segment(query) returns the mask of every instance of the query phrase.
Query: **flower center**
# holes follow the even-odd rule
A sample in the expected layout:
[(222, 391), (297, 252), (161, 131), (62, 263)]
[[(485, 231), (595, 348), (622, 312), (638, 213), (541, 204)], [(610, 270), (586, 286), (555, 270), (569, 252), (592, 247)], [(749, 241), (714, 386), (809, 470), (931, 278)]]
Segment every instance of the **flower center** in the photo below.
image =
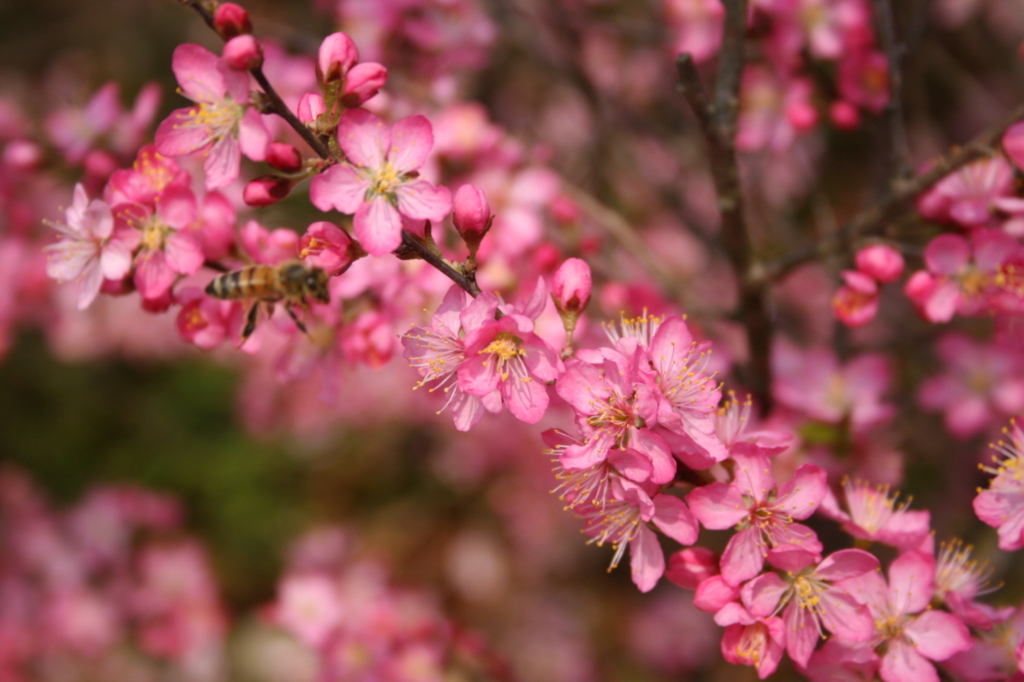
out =
[(372, 181), (371, 191), (376, 194), (387, 194), (393, 191), (394, 187), (399, 183), (398, 173), (390, 162), (385, 162), (383, 166), (375, 172)]

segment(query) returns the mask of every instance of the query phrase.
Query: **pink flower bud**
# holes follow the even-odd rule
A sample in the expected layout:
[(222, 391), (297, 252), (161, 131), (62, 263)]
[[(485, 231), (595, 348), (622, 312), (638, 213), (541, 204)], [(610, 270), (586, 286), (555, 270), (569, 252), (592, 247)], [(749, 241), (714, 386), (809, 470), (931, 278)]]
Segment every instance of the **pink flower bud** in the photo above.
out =
[(692, 547), (677, 552), (670, 556), (668, 569), (666, 570), (665, 577), (685, 589), (695, 590), (702, 581), (718, 573), (718, 558), (712, 550), (701, 547)]
[(377, 94), (381, 87), (385, 85), (388, 74), (387, 70), (383, 65), (373, 62), (356, 64), (348, 73), (341, 101), (346, 108), (356, 108)]
[(843, 130), (852, 130), (858, 128), (861, 122), (860, 115), (857, 109), (851, 104), (843, 100), (835, 101), (831, 106), (829, 113), (831, 121), (836, 128)]
[(224, 40), (228, 40), (239, 35), (251, 33), (252, 25), (248, 12), (238, 4), (227, 2), (218, 6), (214, 13), (213, 20), (215, 28)]
[(294, 181), (276, 176), (266, 175), (255, 179), (247, 184), (243, 192), (243, 201), (250, 206), (267, 206), (275, 203), (288, 196), (294, 185)]
[(222, 58), (230, 68), (241, 71), (259, 68), (263, 62), (263, 54), (262, 47), (256, 38), (249, 34), (243, 34), (230, 39), (225, 44), (222, 51)]
[(483, 237), (490, 228), (493, 216), (483, 191), (472, 185), (463, 185), (456, 192), (453, 200), (454, 206), (453, 222), (460, 235), (472, 249), (474, 245), (478, 245)]
[(818, 121), (818, 112), (812, 104), (802, 101), (792, 103), (786, 107), (786, 116), (791, 125), (797, 130), (803, 132), (814, 128)]
[(859, 271), (873, 278), (880, 283), (889, 283), (898, 279), (902, 273), (904, 266), (904, 261), (900, 253), (891, 247), (881, 244), (875, 244), (860, 250), (855, 257), (856, 266)]
[(550, 213), (555, 221), (561, 225), (571, 225), (575, 223), (580, 219), (582, 212), (576, 203), (571, 199), (563, 195), (558, 195), (551, 200), (548, 207)]
[(7, 165), (16, 170), (26, 171), (35, 168), (42, 159), (42, 150), (36, 143), (22, 139), (15, 139), (8, 143), (3, 152), (3, 162)]
[(326, 37), (319, 48), (317, 66), (317, 81), (323, 84), (341, 80), (359, 60), (358, 51), (352, 39), (346, 33), (338, 32)]
[(266, 161), (269, 165), (277, 170), (287, 173), (295, 173), (302, 169), (302, 158), (298, 150), (293, 145), (277, 142), (271, 144), (266, 157)]
[(1005, 132), (1002, 139), (1003, 149), (1012, 162), (1019, 168), (1024, 168), (1024, 120), (1010, 126)]
[(566, 312), (578, 314), (584, 310), (590, 299), (592, 284), (590, 268), (585, 262), (577, 258), (569, 258), (558, 268), (553, 277), (552, 296), (559, 312)]
[(325, 111), (323, 97), (318, 93), (307, 93), (302, 95), (297, 110), (298, 117), (302, 123), (307, 124), (312, 122)]
[(353, 241), (345, 231), (331, 223), (324, 221), (320, 221), (310, 225), (306, 232), (299, 241), (299, 257), (310, 265), (322, 268), (331, 276), (341, 275), (356, 260), (366, 254), (358, 243)]

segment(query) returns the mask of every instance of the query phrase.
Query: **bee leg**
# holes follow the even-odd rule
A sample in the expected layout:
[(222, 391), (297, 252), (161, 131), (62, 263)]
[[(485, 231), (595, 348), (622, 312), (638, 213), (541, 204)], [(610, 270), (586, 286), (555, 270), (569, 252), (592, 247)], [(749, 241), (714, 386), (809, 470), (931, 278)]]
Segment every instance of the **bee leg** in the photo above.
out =
[(257, 300), (249, 308), (246, 318), (246, 324), (242, 333), (242, 344), (250, 337), (254, 330), (257, 322), (259, 307), (259, 301)]
[(302, 321), (298, 317), (295, 312), (290, 303), (285, 304), (285, 310), (295, 323), (299, 330), (304, 333), (308, 335), (307, 329)]

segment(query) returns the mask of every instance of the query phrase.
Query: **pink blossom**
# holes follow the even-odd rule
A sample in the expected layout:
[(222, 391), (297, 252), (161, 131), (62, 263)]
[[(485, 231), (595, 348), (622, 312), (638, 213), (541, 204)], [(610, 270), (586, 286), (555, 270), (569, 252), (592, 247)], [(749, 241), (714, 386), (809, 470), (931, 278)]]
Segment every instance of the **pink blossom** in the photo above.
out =
[(47, 132), (56, 146), (62, 150), (69, 163), (80, 163), (101, 137), (111, 131), (122, 112), (119, 101), (120, 91), (118, 83), (110, 82), (101, 87), (82, 109), (64, 109), (55, 111), (46, 120), (45, 125)]
[(956, 314), (976, 315), (993, 308), (1016, 311), (1020, 308), (1022, 290), (1015, 271), (1016, 265), (1012, 260), (1017, 256), (1020, 248), (1016, 240), (1000, 230), (978, 228), (970, 233), (970, 241), (958, 235), (944, 234), (938, 236), (926, 247), (925, 260), (928, 270), (916, 272), (907, 282), (904, 290), (922, 316), (933, 322), (947, 322)]
[(241, 306), (236, 302), (219, 300), (205, 295), (201, 289), (194, 287), (188, 287), (177, 293), (177, 302), (181, 307), (176, 318), (176, 326), (182, 338), (205, 350), (209, 350), (218, 346), (232, 335), (232, 330), (237, 334), (241, 333), (242, 319)]
[(493, 413), (501, 412), (501, 394), (496, 388), (482, 396), (470, 394), (460, 388), (457, 371), (465, 361), (465, 335), (493, 319), (497, 304), (496, 298), (485, 294), (472, 301), (466, 293), (456, 285), (452, 285), (432, 318), (429, 327), (412, 327), (402, 338), (404, 356), (423, 378), (416, 387), (426, 386), (430, 393), (440, 390), (446, 397), (445, 408), (450, 408), (457, 430), (467, 431), (482, 418), (485, 409)]
[(904, 260), (901, 254), (895, 249), (884, 244), (873, 244), (858, 251), (855, 260), (857, 268), (860, 272), (883, 284), (892, 282), (898, 279), (904, 270)]
[(878, 286), (874, 280), (859, 271), (845, 271), (841, 274), (846, 284), (837, 291), (832, 300), (832, 307), (837, 319), (851, 327), (860, 327), (872, 321), (877, 314), (879, 298)]
[(578, 314), (584, 310), (589, 302), (591, 293), (592, 282), (590, 269), (586, 262), (577, 258), (569, 258), (560, 266), (553, 276), (552, 287), (552, 296), (558, 310), (563, 314), (567, 312)]
[(974, 641), (971, 649), (957, 654), (946, 660), (945, 665), (953, 674), (967, 682), (1024, 682), (1024, 608), (1016, 608), (1011, 615), (993, 626), (991, 630), (979, 634)]
[(859, 576), (840, 581), (837, 585), (846, 590), (856, 599), (868, 607), (875, 622), (874, 646), (884, 645), (879, 674), (884, 682), (938, 682), (939, 678), (931, 661), (942, 661), (971, 647), (969, 632), (960, 619), (948, 613), (928, 608), (934, 587), (935, 561), (930, 555), (912, 550), (895, 559), (889, 569), (888, 585), (878, 571), (870, 571)]
[(474, 246), (478, 246), (482, 239), (490, 229), (494, 217), (483, 191), (472, 185), (463, 185), (455, 192), (453, 223), (461, 236), (473, 254)]
[(121, 169), (114, 171), (105, 189), (104, 198), (110, 205), (115, 206), (122, 203), (135, 203), (152, 205), (155, 199), (170, 185), (189, 186), (192, 178), (173, 158), (158, 153), (154, 145), (147, 145), (140, 149), (131, 169)]
[(617, 350), (606, 348), (590, 353), (581, 352), (566, 362), (565, 371), (556, 382), (556, 393), (574, 408), (578, 427), (584, 436), (584, 444), (567, 448), (561, 460), (563, 466), (569, 469), (587, 469), (603, 461), (612, 450), (622, 450), (646, 458), (650, 463), (649, 474), (652, 482), (660, 484), (672, 480), (676, 471), (676, 464), (666, 443), (648, 428), (640, 428), (638, 423), (650, 427), (656, 425), (659, 403), (651, 378), (641, 370), (647, 363), (646, 349), (635, 343), (629, 344), (620, 342), (619, 349), (631, 345), (633, 352), (627, 356)]
[(781, 618), (774, 616), (766, 618), (753, 616), (739, 604), (734, 603), (718, 613), (715, 618), (716, 623), (726, 628), (721, 643), (722, 654), (728, 662), (738, 665), (746, 665), (754, 667), (757, 671), (759, 679), (765, 679), (774, 673), (782, 657), (785, 643), (786, 628)]
[(874, 354), (859, 355), (842, 366), (831, 352), (823, 348), (801, 350), (782, 339), (775, 344), (772, 357), (774, 373), (773, 393), (780, 404), (802, 412), (811, 418), (831, 424), (840, 424), (847, 420), (855, 431), (867, 428), (887, 420), (894, 411), (893, 406), (881, 400), (888, 387), (890, 372), (889, 364), (883, 356)]
[(674, 583), (686, 589), (695, 590), (704, 580), (718, 574), (718, 556), (711, 550), (704, 547), (691, 547), (676, 552), (669, 557), (669, 565), (665, 573), (665, 577)]
[(720, 47), (725, 10), (719, 0), (663, 0), (667, 16), (667, 21), (673, 37), (672, 50), (674, 54), (690, 53), (695, 61), (702, 62), (714, 56)]
[(942, 411), (946, 426), (952, 434), (959, 438), (967, 438), (982, 432), (996, 421), (1000, 422), (1024, 409), (1024, 368), (1019, 353), (1007, 345), (979, 343), (962, 334), (951, 332), (941, 336), (936, 346), (937, 353), (946, 365), (946, 371), (942, 374), (930, 377), (921, 384), (918, 394), (919, 403), (926, 409)]
[(776, 73), (763, 66), (754, 65), (746, 67), (743, 76), (736, 143), (737, 149), (749, 152), (768, 150), (779, 152), (789, 150), (799, 132), (807, 130), (816, 124), (817, 114), (810, 102), (812, 94), (812, 85), (809, 80)]
[(941, 543), (937, 563), (935, 581), (935, 596), (968, 625), (983, 630), (990, 630), (994, 624), (1004, 621), (1012, 615), (1013, 608), (996, 609), (990, 605), (974, 600), (978, 597), (995, 591), (999, 586), (990, 584), (989, 581), (994, 571), (986, 561), (972, 558), (973, 547), (957, 539)]
[[(490, 319), (468, 332), (465, 338), (465, 361), (458, 367), (458, 385), (465, 393), (482, 398), (497, 390), (507, 408), (519, 419), (528, 423), (537, 423), (547, 410), (549, 399), (545, 383), (555, 381), (565, 369), (557, 354), (534, 330), (534, 321), (547, 301), (547, 288), (540, 279), (533, 294), (523, 306), (503, 307), (504, 316), (498, 320)], [(494, 295), (484, 292), (477, 300), (489, 298)]]
[(47, 274), (58, 281), (78, 281), (78, 308), (83, 309), (89, 306), (98, 294), (104, 279), (118, 280), (125, 276), (130, 270), (132, 261), (130, 235), (121, 230), (115, 231), (115, 221), (110, 207), (100, 199), (89, 200), (82, 185), (75, 185), (73, 205), (65, 211), (65, 223), (54, 223), (53, 227), (62, 235), (58, 243), (45, 247), (47, 255)]
[(343, 114), (338, 129), (338, 140), (348, 162), (335, 165), (313, 179), (310, 190), (310, 199), (315, 206), (324, 212), (333, 208), (345, 213), (354, 214), (354, 229), (359, 240), (371, 255), (382, 255), (392, 251), (401, 244), (402, 216), (415, 220), (440, 221), (451, 212), (452, 206), (449, 191), (420, 179), (416, 171), (424, 164), (433, 145), (431, 125), (424, 116), (418, 115), (400, 120), (390, 129), (377, 117), (362, 109), (350, 109)]
[(294, 634), (304, 643), (313, 648), (325, 645), (341, 622), (343, 616), (341, 600), (336, 583), (323, 574), (303, 574), (286, 575), (279, 584), (277, 601), (274, 605), (273, 616), (276, 622)]
[(978, 160), (943, 178), (918, 200), (918, 208), (925, 217), (937, 220), (951, 220), (965, 227), (985, 226), (991, 219), (994, 207), (998, 200), (1013, 195), (1013, 167), (1000, 156)]
[(908, 511), (909, 502), (898, 503), (899, 493), (891, 491), (889, 486), (879, 486), (863, 481), (846, 478), (842, 484), (848, 513), (841, 510), (835, 497), (829, 492), (823, 501), (822, 513), (843, 524), (843, 530), (860, 539), (876, 541), (896, 547), (903, 551), (918, 548), (930, 535), (930, 515), (928, 511)]
[(179, 156), (205, 151), (206, 189), (224, 188), (238, 177), (240, 153), (256, 161), (263, 161), (270, 141), (269, 134), (259, 113), (250, 105), (250, 78), (249, 73), (232, 69), (215, 55), (198, 45), (184, 44), (176, 48), (173, 57), (173, 68), (184, 95), (195, 102), (197, 106), (175, 110), (157, 129), (155, 138), (156, 150), (165, 155)]
[[(637, 320), (633, 331), (640, 345), (647, 348), (655, 375), (658, 404), (658, 423), (669, 431), (683, 438), (694, 453), (692, 458), (706, 463), (701, 469), (723, 460), (729, 455), (726, 447), (715, 434), (714, 414), (721, 399), (721, 392), (713, 378), (706, 370), (711, 351), (710, 342), (695, 342), (683, 318), (673, 317), (662, 320), (652, 316), (649, 321)], [(629, 323), (624, 320), (622, 324), (624, 334)], [(619, 335), (608, 327), (609, 335)]]
[(973, 507), (979, 519), (998, 530), (999, 546), (1003, 551), (1013, 551), (1024, 548), (1024, 433), (1014, 420), (1010, 420), (1010, 426), (1003, 431), (1007, 440), (1001, 439), (993, 445), (995, 452), (991, 465), (978, 465), (982, 470), (993, 475), (986, 490), (980, 491), (973, 501)]
[(595, 543), (600, 546), (607, 542), (616, 550), (609, 568), (616, 568), (628, 545), (630, 551), (632, 580), (643, 593), (654, 588), (666, 569), (664, 555), (656, 534), (646, 523), (651, 522), (661, 531), (681, 544), (688, 545), (696, 541), (698, 532), (697, 523), (684, 502), (676, 497), (661, 493), (651, 494), (655, 488), (642, 486), (616, 476), (610, 482), (608, 502), (600, 505), (585, 504), (575, 508), (575, 512), (584, 522), (583, 532), (591, 537), (588, 543)]
[(177, 276), (195, 273), (202, 266), (204, 259), (199, 243), (188, 229), (197, 219), (197, 204), (194, 196), (188, 188), (177, 186), (168, 186), (156, 203), (156, 212), (151, 211), (149, 207), (138, 204), (121, 204), (115, 208), (115, 217), (120, 226), (136, 229), (135, 238), (140, 247), (135, 260), (134, 284), (144, 299), (158, 300), (168, 293)]
[(716, 436), (722, 441), (730, 453), (750, 453), (760, 452), (768, 456), (773, 456), (781, 453), (790, 448), (794, 440), (792, 434), (780, 430), (756, 429), (753, 419), (753, 399), (749, 396), (742, 402), (732, 390), (714, 415)]
[(329, 222), (320, 221), (311, 224), (299, 241), (299, 257), (310, 265), (322, 268), (330, 276), (337, 276), (344, 273), (352, 263), (364, 254), (360, 246), (350, 238), (345, 231)]
[(777, 486), (771, 471), (771, 463), (763, 453), (732, 455), (735, 465), (734, 481), (729, 484), (717, 482), (698, 488), (687, 495), (686, 499), (695, 517), (708, 529), (722, 530), (735, 526), (738, 531), (730, 540), (722, 557), (721, 566), (723, 578), (730, 584), (736, 585), (757, 575), (770, 551), (780, 547), (796, 547), (812, 553), (819, 553), (823, 548), (812, 529), (793, 521), (806, 519), (815, 511), (825, 495), (827, 489), (825, 472), (813, 465), (801, 465), (790, 483)]
[(872, 639), (874, 628), (870, 612), (846, 591), (835, 586), (835, 582), (864, 574), (880, 567), (877, 558), (863, 550), (852, 549), (838, 551), (818, 563), (814, 554), (801, 550), (783, 551), (772, 560), (774, 564), (788, 572), (784, 577), (774, 573), (763, 574), (745, 584), (742, 591), (744, 605), (754, 616), (772, 616), (784, 608), (783, 619), (786, 625), (786, 648), (789, 655), (801, 668), (805, 667), (824, 629), (846, 641), (865, 642)]
[(838, 84), (839, 94), (844, 100), (877, 114), (883, 110), (889, 101), (889, 67), (886, 55), (876, 50), (854, 50), (840, 60), (839, 67)]

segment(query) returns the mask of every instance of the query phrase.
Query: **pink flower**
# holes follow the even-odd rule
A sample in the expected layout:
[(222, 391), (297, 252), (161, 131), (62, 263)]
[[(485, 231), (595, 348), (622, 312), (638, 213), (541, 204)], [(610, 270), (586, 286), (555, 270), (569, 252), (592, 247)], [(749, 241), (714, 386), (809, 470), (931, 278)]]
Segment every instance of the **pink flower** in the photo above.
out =
[(900, 253), (892, 247), (882, 244), (873, 244), (858, 251), (855, 260), (857, 268), (860, 272), (883, 284), (892, 282), (898, 279), (904, 270), (904, 259)]
[(357, 243), (353, 241), (345, 231), (329, 222), (320, 221), (311, 224), (299, 242), (299, 257), (311, 265), (324, 269), (329, 276), (337, 276), (345, 272), (352, 263), (365, 254)]
[(566, 362), (566, 369), (556, 383), (556, 393), (576, 410), (576, 420), (584, 439), (584, 444), (567, 448), (561, 460), (563, 466), (569, 469), (587, 469), (605, 460), (611, 450), (623, 450), (647, 459), (650, 463), (650, 481), (660, 484), (670, 482), (676, 473), (676, 464), (666, 443), (648, 428), (656, 424), (659, 402), (649, 375), (642, 374), (642, 368), (648, 364), (646, 350), (635, 343), (631, 344), (619, 343), (620, 348), (631, 345), (633, 352), (628, 356), (608, 347), (592, 352), (581, 352)]
[(148, 145), (139, 150), (137, 157), (130, 169), (121, 169), (114, 171), (105, 190), (104, 198), (112, 207), (122, 203), (135, 203), (151, 205), (154, 201), (168, 186), (173, 184), (188, 187), (191, 182), (191, 177), (174, 159), (158, 153), (154, 145)]
[(951, 332), (942, 336), (937, 343), (937, 353), (946, 365), (946, 371), (941, 375), (929, 377), (921, 384), (918, 395), (919, 402), (925, 409), (942, 411), (946, 426), (952, 434), (960, 438), (967, 438), (986, 430), (996, 419), (1000, 422), (1024, 409), (1024, 369), (1019, 352), (1005, 345), (979, 343), (962, 334)]
[(773, 560), (773, 564), (787, 571), (785, 578), (775, 573), (763, 574), (745, 584), (742, 591), (744, 604), (751, 614), (764, 617), (776, 614), (784, 606), (783, 619), (786, 625), (786, 648), (789, 655), (801, 668), (805, 667), (825, 629), (844, 640), (854, 642), (865, 642), (872, 639), (874, 628), (870, 612), (846, 591), (835, 586), (834, 582), (858, 576), (880, 567), (877, 558), (862, 550), (850, 549), (836, 552), (815, 566), (815, 555), (802, 550), (780, 552)]
[(1014, 273), (1015, 264), (1010, 262), (1018, 253), (1020, 248), (1016, 240), (1000, 230), (978, 228), (970, 233), (970, 241), (958, 235), (942, 234), (935, 238), (925, 250), (925, 260), (928, 270), (916, 272), (907, 282), (904, 290), (923, 317), (933, 322), (947, 322), (957, 313), (964, 315), (976, 315), (994, 308), (1014, 311), (1019, 310), (1021, 294), (1019, 279)]
[(837, 291), (832, 300), (832, 307), (837, 319), (851, 327), (860, 327), (872, 321), (877, 314), (879, 298), (879, 291), (876, 282), (866, 275), (858, 271), (844, 271), (842, 275), (846, 284)]
[(638, 321), (638, 327), (634, 330), (641, 345), (647, 348), (653, 370), (658, 402), (658, 422), (662, 426), (686, 440), (694, 454), (692, 459), (705, 461), (707, 466), (724, 460), (728, 455), (726, 447), (715, 434), (714, 414), (721, 399), (721, 392), (712, 376), (705, 372), (711, 350), (709, 341), (696, 342), (682, 318), (672, 317), (662, 322), (652, 316), (648, 323)]
[(190, 287), (183, 290), (175, 297), (181, 306), (176, 319), (176, 326), (182, 338), (205, 350), (209, 350), (218, 346), (230, 336), (233, 327), (236, 333), (240, 333), (242, 324), (242, 310), (238, 302), (219, 300), (205, 295), (201, 289)]
[(865, 481), (846, 479), (843, 483), (846, 505), (850, 513), (842, 512), (836, 499), (829, 491), (822, 503), (822, 514), (842, 523), (843, 530), (860, 539), (881, 542), (898, 548), (903, 551), (918, 548), (930, 535), (930, 515), (928, 511), (908, 511), (909, 502), (897, 503), (899, 493), (890, 491), (889, 486), (877, 486)]
[(205, 151), (207, 155), (204, 163), (207, 189), (221, 189), (238, 178), (240, 153), (256, 161), (264, 160), (271, 139), (259, 113), (250, 105), (250, 75), (246, 72), (232, 69), (220, 58), (198, 45), (184, 44), (176, 48), (173, 57), (173, 68), (184, 95), (196, 103), (195, 107), (175, 110), (157, 129), (155, 139), (156, 149), (162, 154), (176, 156)]
[(810, 101), (813, 93), (811, 80), (776, 73), (763, 66), (754, 65), (746, 68), (743, 75), (736, 145), (738, 150), (750, 152), (765, 150), (780, 152), (789, 150), (799, 132), (813, 128), (817, 121), (817, 113)]
[(931, 661), (942, 661), (961, 651), (969, 649), (972, 643), (968, 630), (958, 618), (948, 613), (928, 608), (933, 592), (935, 569), (935, 558), (921, 552), (910, 551), (895, 559), (889, 569), (889, 585), (876, 570), (836, 583), (870, 609), (875, 625), (874, 647), (884, 646), (879, 674), (884, 682), (938, 682), (939, 678)]
[(343, 606), (336, 581), (332, 580), (325, 575), (314, 573), (305, 575), (297, 574), (285, 576), (278, 585), (278, 596), (273, 609), (273, 618), (280, 625), (292, 633), (302, 642), (315, 649), (325, 645), (340, 625), (344, 614), (342, 610)]
[(789, 448), (794, 440), (791, 434), (783, 431), (773, 430), (755, 429), (752, 414), (753, 400), (748, 396), (743, 402), (738, 399), (735, 392), (730, 390), (726, 399), (714, 415), (716, 435), (727, 448), (730, 454), (737, 453), (753, 454), (759, 452), (769, 456), (780, 454)]
[(662, 0), (666, 10), (668, 26), (673, 40), (672, 48), (673, 54), (690, 53), (697, 62), (706, 61), (717, 53), (720, 45), (725, 11), (721, 3), (716, 0)]
[(417, 170), (423, 165), (433, 145), (431, 125), (425, 117), (418, 115), (400, 120), (389, 130), (379, 118), (362, 109), (350, 109), (343, 114), (338, 129), (338, 141), (348, 161), (335, 165), (313, 179), (310, 190), (310, 200), (322, 212), (333, 208), (348, 214), (354, 214), (354, 227), (357, 238), (371, 255), (382, 255), (392, 251), (401, 244), (402, 216), (415, 220), (440, 221), (452, 211), (451, 196), (445, 187), (436, 187), (418, 177)]
[[(540, 314), (547, 299), (547, 290), (542, 280), (538, 280), (537, 287), (528, 301), (521, 307), (504, 306), (503, 310), (506, 314), (499, 320), (490, 319), (468, 332), (465, 338), (465, 361), (458, 367), (458, 385), (465, 393), (482, 398), (497, 390), (507, 408), (519, 419), (528, 423), (537, 423), (547, 410), (549, 399), (545, 384), (556, 380), (565, 369), (556, 352), (534, 332), (534, 320)], [(495, 295), (484, 292), (478, 299), (496, 299)]]
[(986, 490), (980, 491), (973, 501), (973, 507), (979, 519), (998, 530), (999, 546), (1003, 551), (1013, 551), (1024, 548), (1024, 434), (1014, 419), (1008, 428), (1004, 428), (1004, 433), (1008, 440), (1000, 440), (993, 446), (996, 451), (989, 466), (979, 465), (982, 470), (993, 475)]
[(882, 402), (882, 397), (888, 387), (890, 372), (889, 364), (883, 356), (875, 354), (860, 355), (841, 366), (832, 352), (823, 348), (802, 350), (782, 339), (774, 345), (772, 361), (774, 372), (773, 394), (781, 404), (801, 412), (814, 419), (831, 424), (840, 424), (848, 420), (855, 432), (888, 420), (894, 410), (892, 405)]
[(1013, 196), (1013, 167), (1001, 157), (996, 156), (976, 161), (943, 178), (918, 200), (918, 208), (925, 217), (937, 220), (951, 220), (965, 227), (982, 226), (989, 222), (995, 205), (999, 199)]
[(1024, 608), (1016, 608), (1011, 615), (995, 625), (991, 630), (979, 634), (969, 651), (959, 653), (948, 659), (945, 664), (958, 678), (970, 682), (1022, 682), (1024, 678)]
[(797, 469), (793, 480), (778, 487), (771, 473), (771, 463), (764, 454), (736, 454), (732, 455), (735, 462), (734, 481), (729, 484), (717, 482), (696, 489), (687, 495), (686, 499), (695, 517), (708, 529), (722, 530), (736, 526), (737, 532), (729, 541), (721, 560), (722, 577), (732, 586), (758, 575), (769, 552), (780, 547), (799, 548), (815, 554), (823, 549), (812, 529), (793, 521), (810, 517), (823, 499), (827, 489), (825, 472), (814, 465), (803, 465)]
[(782, 619), (776, 616), (766, 617), (756, 617), (751, 614), (738, 603), (732, 603), (717, 613), (714, 620), (718, 625), (726, 627), (721, 644), (722, 656), (731, 663), (738, 665), (746, 665), (754, 667), (757, 671), (759, 679), (765, 679), (774, 673), (781, 659), (784, 650), (786, 629)]
[(986, 561), (972, 558), (973, 547), (965, 544), (957, 538), (952, 541), (941, 543), (937, 564), (935, 582), (935, 596), (968, 625), (983, 630), (990, 630), (994, 624), (1004, 621), (1014, 613), (1012, 608), (997, 609), (987, 604), (975, 601), (976, 597), (993, 592), (1000, 587), (991, 585), (989, 581), (994, 571)]
[(445, 408), (451, 409), (456, 428), (461, 431), (468, 431), (483, 415), (484, 410), (494, 413), (501, 412), (501, 393), (496, 389), (482, 396), (472, 395), (462, 390), (458, 382), (458, 368), (466, 361), (464, 335), (478, 328), (493, 317), (498, 302), (493, 296), (483, 295), (472, 301), (466, 293), (454, 284), (432, 317), (429, 327), (412, 327), (402, 338), (404, 356), (423, 378), (416, 387), (426, 386), (430, 393), (440, 390), (446, 397)]
[(140, 247), (136, 256), (134, 282), (136, 287), (144, 299), (159, 299), (168, 293), (177, 276), (195, 273), (202, 266), (204, 259), (200, 246), (192, 233), (186, 229), (195, 223), (197, 216), (197, 204), (194, 196), (189, 188), (172, 185), (163, 192), (156, 203), (157, 209), (155, 213), (146, 206), (138, 204), (123, 204), (116, 207), (116, 219), (120, 225), (137, 228), (135, 238)]
[(89, 306), (98, 294), (104, 279), (119, 280), (129, 272), (132, 262), (130, 236), (119, 230), (115, 232), (115, 221), (110, 207), (100, 199), (89, 200), (82, 184), (76, 184), (74, 192), (73, 204), (65, 212), (65, 224), (57, 223), (52, 225), (61, 235), (61, 242), (45, 247), (47, 255), (47, 274), (58, 281), (78, 281), (78, 308), (83, 309)]
[(889, 101), (889, 67), (886, 55), (876, 50), (854, 50), (840, 61), (838, 83), (839, 94), (843, 99), (877, 114), (883, 110)]
[(696, 541), (698, 533), (697, 523), (683, 501), (670, 495), (658, 493), (651, 496), (652, 490), (613, 475), (609, 487), (609, 500), (602, 505), (585, 504), (575, 507), (574, 511), (584, 522), (583, 532), (592, 538), (587, 542), (601, 546), (607, 542), (616, 550), (609, 568), (616, 568), (629, 545), (631, 558), (631, 573), (633, 581), (642, 592), (647, 592), (654, 588), (666, 569), (664, 555), (656, 534), (646, 523), (651, 522), (660, 530), (681, 544), (688, 545)]

